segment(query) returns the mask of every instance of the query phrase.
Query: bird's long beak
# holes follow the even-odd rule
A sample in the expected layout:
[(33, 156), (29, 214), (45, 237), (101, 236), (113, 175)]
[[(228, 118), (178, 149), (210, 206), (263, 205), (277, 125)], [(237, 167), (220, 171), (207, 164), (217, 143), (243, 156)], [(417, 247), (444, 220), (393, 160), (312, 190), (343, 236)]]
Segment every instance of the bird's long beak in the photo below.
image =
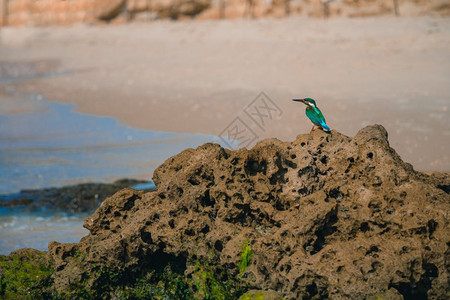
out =
[(305, 99), (292, 99), (292, 101), (300, 102), (305, 103), (304, 100)]

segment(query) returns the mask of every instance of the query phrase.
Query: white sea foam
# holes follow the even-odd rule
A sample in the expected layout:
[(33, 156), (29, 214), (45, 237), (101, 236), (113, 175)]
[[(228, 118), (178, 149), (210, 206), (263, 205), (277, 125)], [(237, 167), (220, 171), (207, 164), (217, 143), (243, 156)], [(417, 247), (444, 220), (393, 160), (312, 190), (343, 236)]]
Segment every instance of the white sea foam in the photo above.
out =
[(78, 242), (80, 238), (88, 234), (88, 231), (82, 227), (86, 215), (78, 215), (68, 216), (62, 215), (42, 216), (31, 214), (24, 214), (17, 216), (0, 216), (0, 254), (5, 255), (14, 250), (22, 248), (34, 248), (40, 250), (47, 250), (48, 243), (54, 240), (61, 242)]

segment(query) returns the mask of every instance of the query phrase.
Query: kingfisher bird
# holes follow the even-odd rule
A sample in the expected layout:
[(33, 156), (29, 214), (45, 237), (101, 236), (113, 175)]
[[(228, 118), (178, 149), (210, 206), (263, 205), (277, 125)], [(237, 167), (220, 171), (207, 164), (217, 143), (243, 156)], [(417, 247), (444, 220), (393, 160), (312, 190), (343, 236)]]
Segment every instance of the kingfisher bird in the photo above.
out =
[(326, 132), (330, 132), (330, 128), (329, 127), (326, 123), (326, 121), (322, 113), (318, 107), (317, 108), (316, 103), (314, 99), (310, 98), (306, 98), (302, 99), (291, 99), (294, 101), (301, 102), (307, 105), (305, 112), (307, 116), (311, 121), (313, 124), (311, 131), (313, 131), (315, 126), (317, 126), (321, 129)]

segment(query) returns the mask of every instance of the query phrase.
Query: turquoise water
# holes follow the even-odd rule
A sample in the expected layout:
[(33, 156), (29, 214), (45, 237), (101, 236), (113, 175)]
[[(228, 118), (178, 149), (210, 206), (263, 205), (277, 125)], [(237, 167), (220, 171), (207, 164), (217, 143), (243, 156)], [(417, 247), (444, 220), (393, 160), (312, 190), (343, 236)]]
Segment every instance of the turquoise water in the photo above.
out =
[[(48, 187), (57, 187), (87, 182), (111, 182), (121, 178), (136, 178), (150, 180), (154, 169), (171, 156), (189, 147), (196, 147), (206, 142), (219, 142), (218, 137), (198, 134), (184, 134), (137, 129), (125, 125), (112, 118), (95, 116), (76, 112), (73, 105), (47, 101), (42, 95), (27, 95), (14, 93), (0, 99), (0, 195), (5, 198), (24, 189), (38, 189)], [(47, 249), (48, 242), (55, 240), (61, 242), (78, 242), (80, 238), (88, 233), (82, 226), (84, 219), (87, 215), (70, 215), (63, 213), (47, 213), (44, 208), (41, 212), (22, 213), (17, 209), (5, 209), (0, 210), (0, 254), (7, 254), (12, 250), (27, 247), (43, 250)], [(135, 189), (144, 189), (155, 186), (151, 182), (144, 185), (135, 185)]]

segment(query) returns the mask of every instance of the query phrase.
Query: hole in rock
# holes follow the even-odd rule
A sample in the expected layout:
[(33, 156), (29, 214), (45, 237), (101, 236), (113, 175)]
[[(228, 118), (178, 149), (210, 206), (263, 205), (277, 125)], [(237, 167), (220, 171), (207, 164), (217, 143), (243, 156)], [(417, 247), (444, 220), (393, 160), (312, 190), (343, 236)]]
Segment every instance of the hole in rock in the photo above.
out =
[(450, 193), (450, 185), (438, 185), (437, 187), (447, 193), (447, 194)]
[(152, 237), (150, 232), (142, 231), (141, 234), (141, 238), (144, 243), (148, 244), (152, 244), (153, 242)]
[(275, 204), (275, 208), (279, 211), (284, 211), (286, 209), (284, 204), (279, 200), (277, 200)]
[(210, 206), (213, 207), (215, 203), (214, 198), (213, 200), (210, 196), (210, 191), (208, 190), (206, 190), (202, 197), (200, 199), (200, 204), (204, 207)]
[(373, 245), (372, 245), (368, 251), (367, 250), (366, 255), (368, 255), (374, 252), (379, 252), (379, 248), (377, 246)]
[(305, 250), (312, 246), (312, 250), (310, 250), (310, 254), (313, 255), (321, 251), (326, 243), (326, 237), (332, 234), (337, 231), (337, 227), (333, 225), (338, 222), (337, 211), (338, 210), (334, 209), (325, 216), (323, 223), (320, 227), (316, 229), (315, 234), (316, 237), (313, 243), (310, 241), (303, 246)]
[(314, 174), (314, 170), (311, 166), (307, 166), (303, 168), (302, 168), (298, 171), (298, 175), (299, 177), (304, 175), (307, 174)]
[(183, 232), (187, 235), (190, 236), (194, 236), (195, 234), (194, 230), (190, 229), (187, 229)]
[(161, 250), (159, 250), (146, 259), (147, 264), (143, 265), (143, 269), (151, 271), (155, 271), (155, 273), (159, 274), (163, 273), (165, 268), (168, 266), (170, 266), (172, 272), (183, 275), (186, 268), (186, 258), (181, 254), (177, 256), (170, 254), (165, 253)]
[(159, 242), (158, 246), (160, 250), (164, 250), (166, 246), (166, 243), (162, 241), (160, 242)]
[(131, 196), (124, 205), (124, 210), (129, 210), (133, 207), (134, 207), (135, 202), (138, 198), (139, 200), (139, 196), (134, 194), (134, 195)]
[(313, 297), (318, 294), (318, 291), (316, 283), (313, 282), (313, 283), (309, 285), (306, 287), (307, 291), (309, 297)]
[(259, 162), (251, 158), (249, 158), (246, 162), (244, 166), (245, 171), (248, 175), (253, 176), (255, 176), (258, 172), (262, 172), (265, 176), (267, 168), (267, 164), (266, 161), (262, 160), (264, 161)]
[(429, 234), (429, 238), (432, 238), (433, 233), (434, 233), (438, 226), (438, 223), (434, 220), (432, 219), (427, 222), (427, 226)]
[(174, 220), (172, 219), (168, 221), (168, 224), (172, 230), (175, 226), (174, 223)]
[(331, 189), (328, 193), (328, 195), (332, 198), (336, 199), (337, 200), (342, 200), (343, 196), (343, 194), (340, 190), (339, 188), (335, 188)]
[(200, 183), (201, 182), (197, 179), (193, 177), (189, 177), (191, 178), (188, 178), (188, 181), (190, 184), (196, 186), (194, 185), (199, 185)]
[(221, 252), (223, 249), (223, 245), (221, 241), (219, 240), (218, 240), (214, 243), (214, 247), (217, 251)]
[(204, 234), (206, 234), (210, 231), (210, 227), (207, 225), (205, 225), (201, 230), (200, 232)]
[(300, 194), (304, 195), (308, 193), (308, 191), (307, 187), (302, 187), (304, 188), (298, 189), (298, 194)]
[(288, 274), (291, 269), (292, 268), (290, 264), (287, 264), (286, 267), (286, 271)]
[(362, 222), (360, 226), (360, 230), (363, 232), (368, 232), (366, 231), (370, 230), (370, 228), (368, 222)]
[(423, 265), (423, 269), (425, 270), (425, 274), (422, 276), (427, 276), (433, 278), (437, 278), (439, 274), (439, 271), (437, 267), (433, 264), (424, 262)]
[(286, 158), (285, 162), (287, 166), (293, 169), (296, 169), (297, 168), (297, 164), (290, 160), (287, 160)]

